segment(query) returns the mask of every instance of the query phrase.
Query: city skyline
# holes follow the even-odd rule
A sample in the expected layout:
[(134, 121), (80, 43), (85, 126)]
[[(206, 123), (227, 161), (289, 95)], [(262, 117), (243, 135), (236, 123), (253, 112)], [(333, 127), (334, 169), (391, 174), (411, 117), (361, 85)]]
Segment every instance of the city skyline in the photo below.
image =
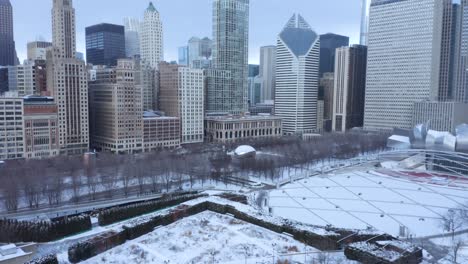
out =
[[(303, 0), (295, 0), (289, 1), (287, 6), (283, 6), (281, 0), (251, 0), (249, 55), (249, 63), (258, 63), (260, 58), (260, 46), (275, 45), (277, 34), (283, 27), (282, 22), (288, 19), (291, 13), (301, 12), (312, 28), (320, 34), (331, 32), (349, 36), (352, 44), (359, 42), (361, 9), (360, 0), (347, 1), (343, 0), (333, 0), (325, 2), (319, 2)], [(212, 36), (211, 6), (212, 0), (187, 1), (183, 0), (169, 1), (165, 0), (153, 1), (156, 8), (160, 13), (165, 26), (164, 46), (166, 47), (164, 56), (167, 61), (177, 61), (178, 47), (183, 46), (192, 36)], [(143, 13), (149, 4), (149, 0), (140, 0), (136, 2), (102, 0), (98, 2), (87, 0), (82, 0), (75, 3), (77, 15), (77, 50), (85, 53), (85, 27), (101, 23), (110, 23), (122, 25), (124, 17), (143, 18)], [(45, 0), (35, 1), (11, 0), (13, 7), (15, 40), (20, 63), (27, 58), (27, 42), (42, 39), (51, 42), (50, 19), (37, 19), (37, 14), (41, 14), (45, 17), (50, 15), (51, 2)], [(336, 15), (330, 16), (331, 12), (339, 14), (340, 20), (335, 20)], [(100, 11), (106, 9), (105, 15)], [(185, 6), (181, 10), (180, 6)]]

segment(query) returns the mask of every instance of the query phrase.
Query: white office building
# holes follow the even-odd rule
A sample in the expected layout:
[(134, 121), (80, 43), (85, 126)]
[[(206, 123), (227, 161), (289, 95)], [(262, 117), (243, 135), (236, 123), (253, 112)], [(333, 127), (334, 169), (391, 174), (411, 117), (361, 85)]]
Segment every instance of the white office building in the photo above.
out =
[(157, 68), (159, 63), (164, 60), (163, 31), (163, 27), (159, 12), (157, 11), (152, 2), (150, 2), (149, 6), (146, 10), (144, 16), (143, 22), (141, 26), (140, 44), (140, 48), (141, 58), (150, 64), (152, 68)]
[(283, 119), (283, 130), (285, 134), (302, 134), (307, 131), (312, 131), (317, 130), (318, 115), (317, 110), (319, 67), (319, 58), (320, 42), (319, 35), (313, 31), (304, 19), (299, 15), (294, 15), (288, 22), (283, 31), (279, 34), (277, 42), (275, 114)]
[(370, 130), (390, 130), (396, 128), (412, 129), (412, 120), (414, 103), (437, 97), (438, 91), (440, 71), (442, 29), (444, 0), (375, 0), (371, 3), (368, 46), (368, 67), (366, 85), (364, 128)]
[(8, 66), (8, 75), (9, 91), (17, 92), (19, 96), (23, 96), (30, 95), (34, 94), (36, 92), (35, 81), (35, 66), (33, 61), (25, 61), (25, 63), (20, 65), (12, 66)]

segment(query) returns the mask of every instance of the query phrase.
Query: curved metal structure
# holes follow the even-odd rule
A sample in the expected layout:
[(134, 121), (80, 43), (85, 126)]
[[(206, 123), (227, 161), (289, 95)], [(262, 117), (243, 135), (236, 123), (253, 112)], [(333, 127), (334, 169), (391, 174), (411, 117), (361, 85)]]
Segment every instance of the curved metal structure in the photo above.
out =
[(422, 171), (415, 170), (415, 172), (423, 172), (435, 176), (453, 176), (468, 179), (468, 154), (466, 153), (450, 151), (426, 149), (406, 149), (402, 150), (396, 150), (378, 154), (378, 161), (397, 161), (401, 162), (410, 158), (419, 157), (417, 160), (419, 161), (418, 167), (424, 166), (426, 169)]

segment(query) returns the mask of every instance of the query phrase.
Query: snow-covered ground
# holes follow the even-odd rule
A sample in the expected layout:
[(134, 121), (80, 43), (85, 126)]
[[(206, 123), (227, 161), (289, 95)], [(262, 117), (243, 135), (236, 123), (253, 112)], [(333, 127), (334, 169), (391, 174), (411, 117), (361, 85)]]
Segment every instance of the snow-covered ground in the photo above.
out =
[[(341, 259), (345, 263), (355, 263), (346, 260), (342, 252), (324, 254), (316, 249), (308, 247), (286, 235), (281, 235), (259, 227), (249, 224), (226, 215), (222, 215), (207, 211), (202, 213), (179, 221), (171, 225), (159, 228), (148, 234), (86, 261), (85, 263), (185, 263), (270, 263), (274, 259), (288, 259), (302, 262), (305, 260), (310, 261), (321, 258)], [(307, 251), (307, 256), (303, 253)]]
[(407, 227), (407, 235), (418, 237), (444, 233), (441, 224), (441, 218), (450, 209), (468, 205), (468, 181), (455, 183), (443, 178), (433, 179), (401, 175), (397, 176), (388, 174), (384, 171), (371, 171), (349, 168), (338, 173), (312, 177), (297, 181), (270, 192), (269, 206), (272, 207), (274, 215), (316, 225), (332, 225), (336, 227), (361, 229), (372, 228), (396, 236), (400, 236), (400, 227)]

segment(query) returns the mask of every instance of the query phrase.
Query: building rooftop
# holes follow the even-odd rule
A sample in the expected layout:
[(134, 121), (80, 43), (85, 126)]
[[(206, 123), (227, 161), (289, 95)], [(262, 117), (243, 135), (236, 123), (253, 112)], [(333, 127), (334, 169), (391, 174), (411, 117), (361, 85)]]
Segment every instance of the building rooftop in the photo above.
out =
[(49, 96), (30, 95), (27, 96), (24, 96), (23, 99), (26, 104), (30, 104), (39, 103), (43, 104), (44, 103), (54, 103), (54, 98), (50, 96)]
[(282, 118), (277, 116), (265, 114), (261, 114), (263, 115), (249, 116), (251, 115), (243, 116), (207, 116), (206, 115), (205, 120), (214, 121), (251, 121), (260, 120), (258, 121), (265, 120), (281, 120)]
[(296, 57), (306, 55), (312, 46), (319, 38), (318, 34), (312, 30), (305, 20), (299, 15), (294, 15), (288, 22), (283, 30), (279, 36), (284, 43), (286, 44)]

